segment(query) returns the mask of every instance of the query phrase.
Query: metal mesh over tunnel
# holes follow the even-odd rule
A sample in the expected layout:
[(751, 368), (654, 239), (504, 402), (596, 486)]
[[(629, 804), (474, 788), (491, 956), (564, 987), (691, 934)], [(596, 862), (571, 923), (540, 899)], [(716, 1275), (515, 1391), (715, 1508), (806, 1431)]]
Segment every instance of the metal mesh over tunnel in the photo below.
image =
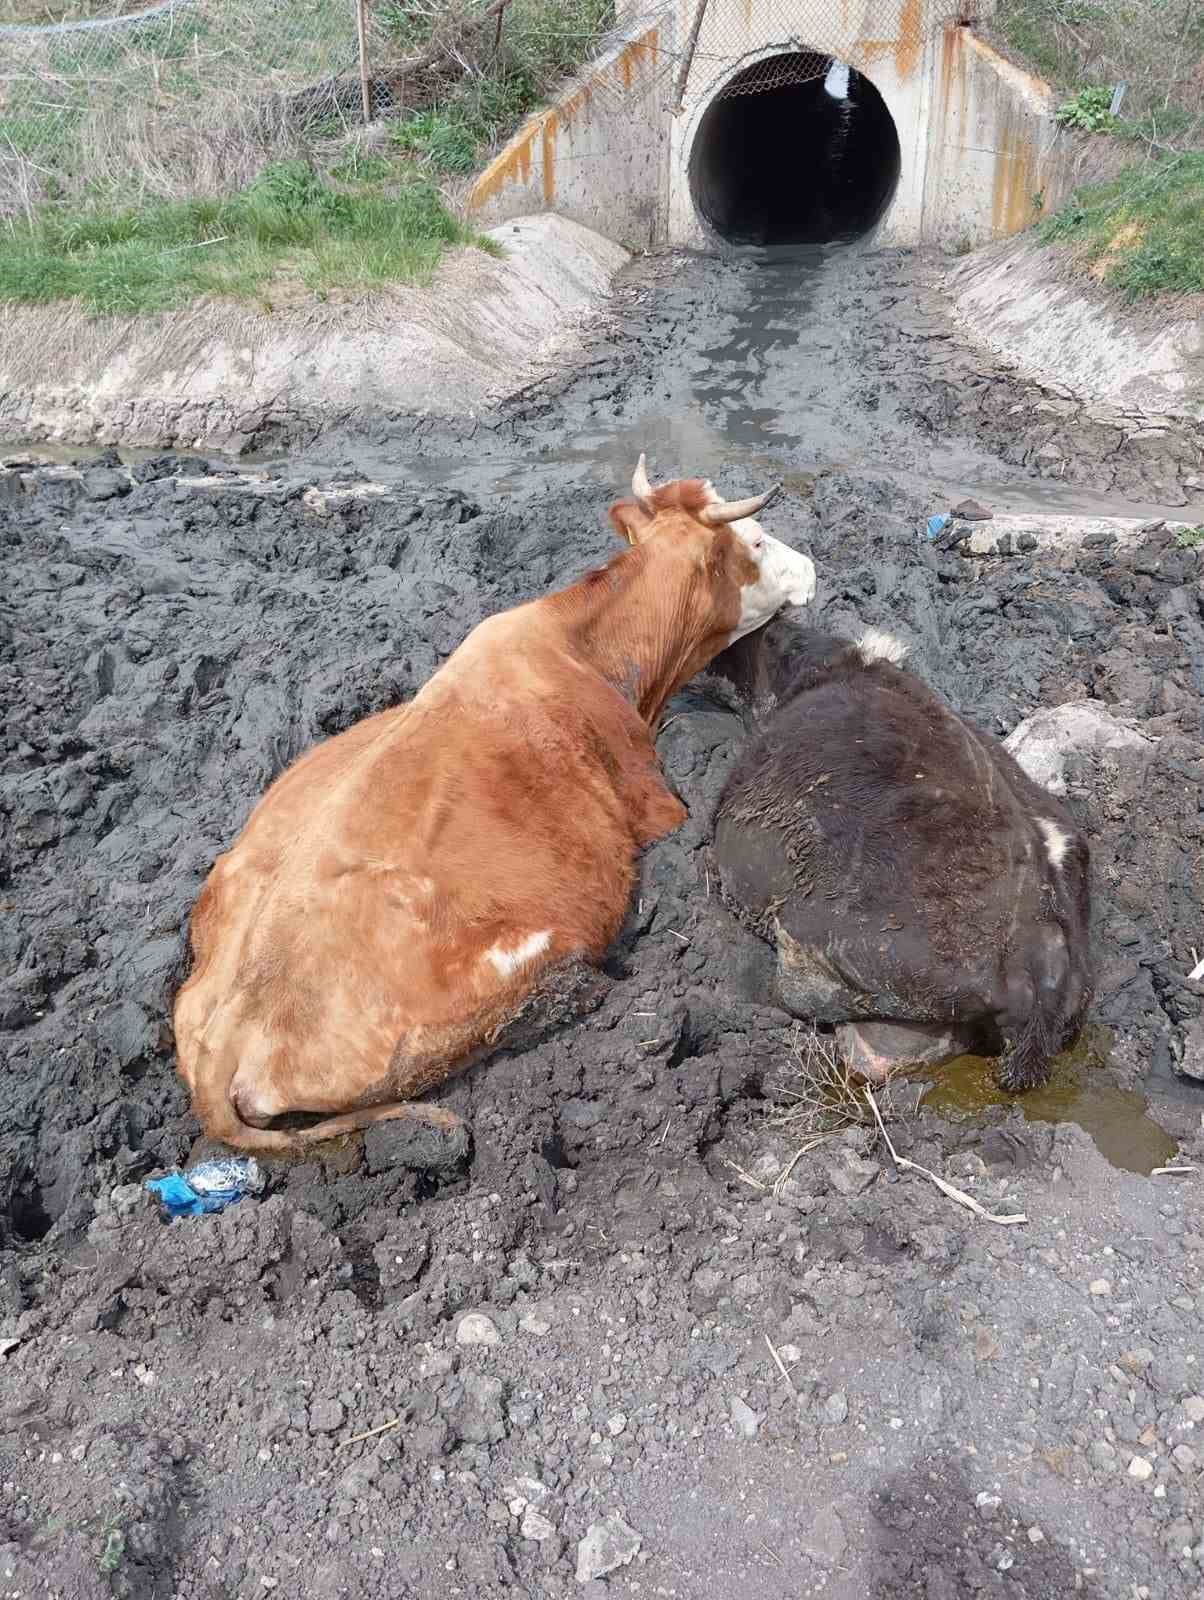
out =
[(755, 62), (736, 75), (708, 104), (697, 125), (690, 150), (688, 176), (695, 207), (718, 235), (733, 243), (763, 245), (826, 243), (858, 237), (877, 224), (894, 194), (901, 168), (900, 144), (892, 116), (873, 82), (856, 71), (815, 52), (793, 52)]

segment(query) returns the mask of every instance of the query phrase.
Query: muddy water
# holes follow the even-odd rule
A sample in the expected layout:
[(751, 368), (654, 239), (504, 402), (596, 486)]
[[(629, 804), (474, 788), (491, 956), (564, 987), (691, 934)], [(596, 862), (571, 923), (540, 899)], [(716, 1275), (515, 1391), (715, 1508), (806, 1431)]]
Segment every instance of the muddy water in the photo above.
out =
[[(597, 379), (579, 378), (516, 429), (481, 428), (466, 451), (408, 450), (338, 435), (307, 453), (305, 467), (409, 478), (427, 485), (453, 484), (474, 495), (524, 496), (564, 485), (626, 485), (638, 453), (646, 450), (654, 478), (704, 470), (722, 482), (778, 477), (805, 489), (808, 478), (826, 472), (870, 472), (940, 509), (970, 494), (987, 497), (995, 510), (1159, 517), (1186, 512), (1031, 476), (963, 436), (937, 434), (917, 420), (913, 401), (931, 380), (975, 383), (985, 358), (961, 345), (912, 256), (853, 245), (750, 251), (722, 260), (697, 255), (676, 260), (672, 277), (655, 285), (657, 321), (674, 329), (653, 382), (635, 381), (601, 360)], [(640, 304), (626, 312), (622, 331), (641, 341)], [(258, 463), (278, 471), (297, 464), (281, 454), (259, 456)]]
[(1174, 1160), (1179, 1144), (1150, 1116), (1145, 1096), (1118, 1087), (1106, 1073), (1109, 1038), (1107, 1029), (1087, 1028), (1074, 1048), (1057, 1058), (1049, 1084), (1017, 1098), (999, 1090), (994, 1080), (995, 1061), (968, 1055), (919, 1076), (931, 1085), (923, 1097), (923, 1104), (955, 1122), (977, 1120), (992, 1106), (1018, 1107), (1028, 1121), (1053, 1123), (1074, 1122), (1088, 1133), (1103, 1156), (1115, 1167), (1145, 1175)]

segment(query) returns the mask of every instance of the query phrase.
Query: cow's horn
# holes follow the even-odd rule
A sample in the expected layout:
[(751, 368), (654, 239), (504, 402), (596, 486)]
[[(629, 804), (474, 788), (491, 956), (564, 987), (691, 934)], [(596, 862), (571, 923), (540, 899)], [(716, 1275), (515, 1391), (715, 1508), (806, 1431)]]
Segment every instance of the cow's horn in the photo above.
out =
[(782, 486), (778, 485), (761, 495), (733, 502), (719, 502), (705, 507), (700, 514), (701, 520), (712, 525), (728, 524), (735, 521), (755, 516), (777, 497)]
[(653, 493), (652, 487), (648, 478), (646, 467), (646, 455), (641, 451), (632, 479), (632, 492), (636, 499), (641, 502), (649, 500)]

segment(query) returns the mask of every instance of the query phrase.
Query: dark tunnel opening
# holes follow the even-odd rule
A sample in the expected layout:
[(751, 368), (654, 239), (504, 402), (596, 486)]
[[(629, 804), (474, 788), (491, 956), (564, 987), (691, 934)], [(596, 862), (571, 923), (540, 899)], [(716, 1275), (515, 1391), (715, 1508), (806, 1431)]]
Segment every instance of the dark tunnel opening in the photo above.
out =
[(737, 244), (784, 245), (848, 240), (865, 233), (879, 221), (893, 198), (900, 174), (901, 152), (893, 119), (877, 88), (859, 72), (810, 53), (791, 53), (756, 62), (736, 76), (702, 114), (691, 149), (689, 175), (692, 196), (700, 213), (722, 238)]

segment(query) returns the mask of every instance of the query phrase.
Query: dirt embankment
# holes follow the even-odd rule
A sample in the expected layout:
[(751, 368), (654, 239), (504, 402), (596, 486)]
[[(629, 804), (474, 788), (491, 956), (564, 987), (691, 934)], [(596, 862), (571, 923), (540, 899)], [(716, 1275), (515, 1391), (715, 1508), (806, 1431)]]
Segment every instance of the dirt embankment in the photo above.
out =
[[(979, 417), (1001, 420), (962, 457), (1001, 486), (1019, 474), (989, 448), (1028, 393), (997, 374), (974, 389), (905, 257), (869, 256), (804, 286), (813, 319), (792, 345), (760, 269), (695, 262), (622, 306), (574, 376), (527, 398), (477, 444), (511, 478), (498, 492), (416, 487), (417, 458), (384, 493), (352, 493), (353, 470), (251, 485), (172, 457), (0, 478), (5, 580), (0, 764), (0, 1026), (7, 1066), (0, 1097), (0, 1572), (16, 1596), (450, 1596), (657, 1594), (693, 1600), (1098, 1596), (1196, 1600), (1204, 1588), (1200, 1180), (1115, 1171), (1076, 1126), (1029, 1123), (1015, 1110), (955, 1124), (901, 1096), (896, 1146), (1023, 1224), (990, 1226), (891, 1164), (862, 1128), (806, 1153), (764, 1119), (790, 1102), (795, 1026), (764, 1001), (770, 951), (728, 918), (709, 889), (709, 817), (743, 731), (721, 677), (700, 679), (671, 708), (659, 749), (691, 819), (648, 855), (602, 1009), (537, 1049), (496, 1059), (447, 1094), (472, 1124), (471, 1160), (448, 1173), (410, 1170), (404, 1137), (388, 1128), (272, 1174), (268, 1198), (167, 1228), (144, 1206), (141, 1179), (189, 1154), (196, 1138), (164, 1028), (200, 879), (273, 775), (310, 743), (412, 692), (483, 615), (569, 578), (606, 553), (614, 476), (574, 459), (573, 440), (654, 432), (657, 416), (692, 419), (748, 453), (715, 470), (731, 494), (764, 484), (767, 451), (793, 484), (770, 526), (817, 561), (819, 621), (839, 631), (880, 624), (904, 636), (918, 670), (982, 726), (1003, 734), (1037, 706), (1092, 698), (1146, 738), (1068, 761), (1069, 797), (1094, 843), (1099, 984), (1093, 1022), (1112, 1031), (1112, 1074), (1145, 1092), (1188, 1164), (1204, 1162), (1199, 1093), (1172, 1066), (1199, 1062), (1204, 998), (1186, 976), (1204, 919), (1201, 556), (1157, 524), (1120, 546), (1103, 533), (1072, 549), (1018, 540), (991, 557), (918, 536), (933, 505), (930, 458)], [(806, 464), (825, 416), (860, 467)], [(924, 480), (909, 488), (867, 468), (870, 452)]]
[(427, 416), (470, 416), (573, 354), (576, 328), (604, 297), (628, 253), (600, 236), (560, 217), (545, 213), (489, 229), (497, 257), (471, 247), (451, 252), (429, 285), (333, 298), (290, 308), (287, 293), (274, 311), (221, 302), (139, 318), (89, 318), (73, 307), (0, 307), (0, 438), (237, 453), (276, 433), (316, 433), (346, 418), (369, 417), (376, 427), (415, 423)]

